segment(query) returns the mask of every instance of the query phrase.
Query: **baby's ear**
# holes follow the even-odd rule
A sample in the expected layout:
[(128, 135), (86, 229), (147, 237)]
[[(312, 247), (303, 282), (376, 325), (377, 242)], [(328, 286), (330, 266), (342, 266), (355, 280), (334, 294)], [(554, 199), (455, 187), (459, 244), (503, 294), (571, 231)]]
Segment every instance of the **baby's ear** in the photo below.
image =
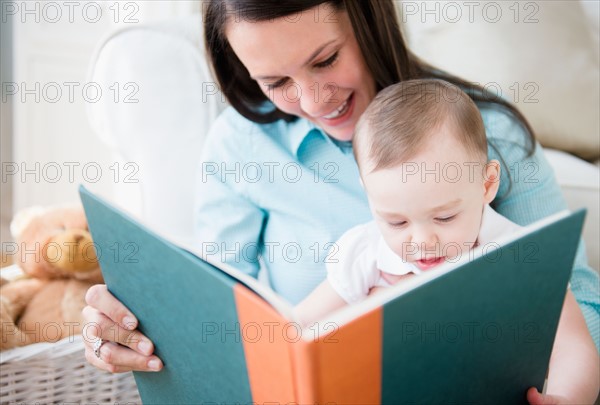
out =
[(499, 188), (500, 178), (500, 163), (496, 160), (490, 160), (486, 165), (483, 172), (484, 176), (484, 200), (486, 204), (491, 203), (494, 199), (497, 193)]

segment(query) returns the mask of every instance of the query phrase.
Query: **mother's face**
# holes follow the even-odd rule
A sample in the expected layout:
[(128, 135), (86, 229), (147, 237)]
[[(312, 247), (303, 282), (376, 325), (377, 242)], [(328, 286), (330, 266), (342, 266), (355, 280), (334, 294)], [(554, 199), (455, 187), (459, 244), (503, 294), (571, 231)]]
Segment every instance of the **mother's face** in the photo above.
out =
[(356, 122), (376, 93), (374, 80), (365, 63), (346, 12), (335, 12), (331, 6), (325, 4), (298, 14), (273, 20), (259, 22), (231, 19), (226, 28), (226, 35), (235, 53), (270, 100), (282, 111), (310, 120), (331, 136), (339, 140), (351, 140)]

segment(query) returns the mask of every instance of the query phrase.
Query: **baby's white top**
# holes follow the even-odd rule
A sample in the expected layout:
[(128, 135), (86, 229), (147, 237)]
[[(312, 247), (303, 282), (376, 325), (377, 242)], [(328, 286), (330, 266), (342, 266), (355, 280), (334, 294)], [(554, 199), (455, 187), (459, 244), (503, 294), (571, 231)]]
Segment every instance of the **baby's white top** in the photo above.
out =
[[(326, 264), (328, 273), (327, 278), (334, 289), (346, 302), (351, 303), (357, 302), (365, 298), (372, 287), (379, 286), (389, 286), (388, 282), (381, 276), (381, 272), (397, 275), (404, 275), (410, 273), (421, 274), (421, 270), (413, 264), (406, 262), (391, 250), (382, 237), (377, 226), (374, 221), (356, 226), (345, 232), (335, 245), (329, 256)], [(513, 233), (521, 227), (499, 214), (487, 204), (484, 209), (480, 231), (477, 241), (480, 246), (493, 242), (506, 235)]]

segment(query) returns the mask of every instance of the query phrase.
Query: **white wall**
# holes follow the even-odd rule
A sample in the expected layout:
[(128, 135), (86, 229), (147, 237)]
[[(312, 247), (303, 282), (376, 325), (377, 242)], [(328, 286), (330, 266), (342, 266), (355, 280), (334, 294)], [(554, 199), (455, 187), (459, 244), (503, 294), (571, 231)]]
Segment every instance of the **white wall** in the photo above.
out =
[[(0, 83), (11, 80), (12, 74), (12, 25), (9, 20), (4, 21), (0, 20)], [(0, 104), (0, 162), (7, 162), (12, 160), (12, 147), (10, 133), (12, 133), (12, 103), (8, 100), (3, 100)], [(9, 239), (8, 225), (12, 212), (12, 184), (2, 179), (0, 185), (0, 242)], [(0, 0), (0, 8), (1, 8), (6, 0)]]
[[(12, 54), (9, 63), (13, 68), (12, 78), (3, 79), (3, 106), (12, 105), (12, 130), (4, 124), (11, 121), (2, 116), (2, 227), (6, 230), (7, 221), (15, 211), (28, 206), (57, 204), (78, 201), (77, 188), (80, 183), (89, 185), (99, 192), (110, 194), (114, 184), (131, 171), (120, 163), (116, 163), (108, 148), (99, 141), (90, 129), (85, 112), (86, 105), (101, 97), (108, 97), (118, 103), (125, 102), (127, 97), (135, 99), (136, 88), (119, 82), (102, 89), (98, 84), (88, 82), (86, 77), (89, 61), (98, 42), (110, 32), (121, 27), (185, 15), (200, 10), (201, 2), (188, 0), (180, 1), (159, 0), (143, 1), (91, 0), (75, 1), (2, 1), (0, 9), (3, 26), (13, 25)], [(2, 233), (2, 241), (6, 241), (7, 234)]]

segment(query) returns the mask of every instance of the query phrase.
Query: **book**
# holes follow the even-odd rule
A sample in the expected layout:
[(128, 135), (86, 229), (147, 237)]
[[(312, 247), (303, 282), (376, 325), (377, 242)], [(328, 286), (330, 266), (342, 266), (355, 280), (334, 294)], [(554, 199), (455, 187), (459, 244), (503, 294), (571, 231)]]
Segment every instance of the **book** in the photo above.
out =
[(294, 319), (292, 306), (263, 284), (228, 265), (207, 260), (188, 246), (183, 249), (82, 187), (80, 193), (107, 288), (137, 316), (140, 330), (154, 342), (156, 355), (165, 362), (161, 372), (133, 372), (144, 404), (291, 404), (513, 403), (526, 403), (525, 391), (532, 386), (542, 389), (586, 211), (558, 213), (501, 240), (492, 248), (484, 245), (473, 250), (473, 257), (463, 258), (452, 264), (443, 264), (412, 280), (389, 288), (357, 304), (347, 306), (308, 327), (301, 327)]

